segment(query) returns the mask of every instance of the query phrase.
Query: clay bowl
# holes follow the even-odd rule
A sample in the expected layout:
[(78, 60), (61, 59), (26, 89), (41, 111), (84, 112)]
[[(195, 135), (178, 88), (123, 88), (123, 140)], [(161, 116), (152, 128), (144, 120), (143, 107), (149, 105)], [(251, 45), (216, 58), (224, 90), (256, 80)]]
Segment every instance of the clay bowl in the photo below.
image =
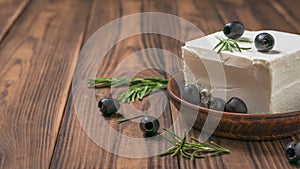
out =
[[(212, 135), (235, 139), (244, 140), (268, 140), (277, 139), (285, 137), (290, 136), (300, 131), (300, 111), (294, 112), (289, 112), (273, 114), (246, 114), (215, 111), (189, 103), (181, 99), (180, 89), (185, 85), (183, 74), (182, 72), (170, 79), (168, 85), (167, 90), (171, 101), (179, 111), (180, 109), (184, 116), (188, 117), (193, 115), (196, 119), (193, 125), (193, 127), (197, 129), (202, 130), (204, 124), (208, 115), (212, 113), (210, 117), (215, 118), (213, 116), (220, 117), (220, 113), (222, 114), (221, 118), (216, 129)], [(190, 113), (198, 113), (196, 115)]]

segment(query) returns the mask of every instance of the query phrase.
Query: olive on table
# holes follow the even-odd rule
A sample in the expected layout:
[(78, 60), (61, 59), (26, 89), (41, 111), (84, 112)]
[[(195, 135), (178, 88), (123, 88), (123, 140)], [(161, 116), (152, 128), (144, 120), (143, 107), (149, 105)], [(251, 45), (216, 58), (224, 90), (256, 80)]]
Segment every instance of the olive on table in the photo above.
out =
[(154, 136), (157, 132), (160, 126), (160, 124), (157, 118), (156, 118), (152, 116), (145, 116), (141, 119), (140, 124), (140, 128), (142, 132), (143, 132), (145, 137), (149, 137)]
[(113, 98), (102, 98), (98, 103), (98, 107), (100, 111), (103, 115), (103, 116), (107, 116), (107, 117), (112, 115), (117, 112), (120, 107), (119, 101)]
[(285, 151), (286, 158), (291, 162), (298, 162), (296, 161), (300, 160), (300, 144), (295, 142), (291, 142), (287, 144)]

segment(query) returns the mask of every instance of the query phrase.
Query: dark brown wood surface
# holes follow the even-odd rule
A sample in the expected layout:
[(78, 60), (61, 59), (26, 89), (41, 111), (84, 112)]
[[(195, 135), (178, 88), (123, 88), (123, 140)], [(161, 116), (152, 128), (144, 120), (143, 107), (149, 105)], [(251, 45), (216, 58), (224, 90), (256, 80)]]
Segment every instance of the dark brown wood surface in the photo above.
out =
[(5, 0), (1, 0), (0, 3), (0, 42), (12, 26), (13, 24), (23, 11), (26, 6), (28, 5), (29, 1), (30, 0), (9, 0), (11, 1)]
[(68, 96), (68, 92), (74, 71), (78, 54), (82, 43), (90, 4), (88, 1), (78, 1), (71, 0), (67, 1), (32, 1), (22, 13), (16, 21), (11, 27), (8, 33), (2, 41), (0, 48), (1, 67), (0, 80), (1, 105), (0, 109), (1, 115), (0, 124), (1, 128), (0, 147), (0, 168), (45, 168), (49, 167), (50, 163)]
[[(156, 156), (145, 158), (130, 158), (116, 155), (103, 149), (90, 139), (80, 124), (75, 112), (71, 85), (80, 49), (95, 31), (112, 21), (126, 15), (142, 12), (162, 12), (171, 14), (184, 18), (198, 27), (206, 34), (221, 30), (224, 24), (230, 20), (239, 20), (250, 30), (272, 29), (300, 34), (300, 0), (196, 0), (175, 1), (171, 0), (142, 1), (134, 0), (64, 0), (60, 1), (40, 0), (0, 0), (0, 7), (0, 150), (0, 169), (17, 168), (105, 168), (109, 169), (138, 168), (222, 168), (230, 169), (275, 168), (297, 168), (296, 164), (292, 165), (285, 159), (284, 152), (285, 145), (291, 141), (300, 141), (300, 134), (282, 139), (269, 141), (240, 141), (215, 137), (210, 139), (231, 150), (230, 154), (191, 161), (180, 157), (162, 157)], [(134, 52), (149, 48), (159, 48), (170, 51), (179, 56), (182, 43), (169, 37), (155, 34), (142, 34), (122, 40), (108, 52), (98, 70), (97, 77), (112, 77), (116, 68), (121, 62)], [(130, 122), (119, 124), (113, 119), (107, 119), (107, 123), (124, 135), (140, 138), (142, 137), (136, 123)], [(168, 127), (172, 125), (178, 115), (178, 111), (171, 103), (167, 102), (165, 110), (160, 116), (161, 127)], [(169, 59), (151, 59), (151, 53), (141, 61), (150, 65), (161, 64), (168, 70), (182, 65)], [(140, 77), (153, 76), (171, 78), (165, 71), (152, 70), (145, 70), (136, 75)], [(137, 109), (146, 110), (150, 107), (146, 99), (131, 105)], [(111, 95), (109, 89), (101, 89), (96, 91), (96, 99)], [(141, 20), (133, 26), (142, 32), (148, 26)], [(138, 61), (127, 65), (128, 71), (140, 68)], [(199, 131), (194, 129), (189, 132), (189, 136), (199, 136)], [(176, 133), (182, 131), (183, 126), (179, 124), (174, 127)], [(104, 129), (97, 131), (100, 135), (108, 134)], [(179, 31), (180, 27), (169, 25), (175, 31)], [(141, 142), (142, 148), (146, 148), (147, 142)], [(109, 139), (110, 144), (121, 144)], [(153, 103), (159, 105), (162, 100), (157, 100)], [(112, 38), (118, 38), (119, 34), (114, 34)], [(90, 105), (83, 101), (82, 105)], [(118, 29), (123, 30), (121, 25)]]

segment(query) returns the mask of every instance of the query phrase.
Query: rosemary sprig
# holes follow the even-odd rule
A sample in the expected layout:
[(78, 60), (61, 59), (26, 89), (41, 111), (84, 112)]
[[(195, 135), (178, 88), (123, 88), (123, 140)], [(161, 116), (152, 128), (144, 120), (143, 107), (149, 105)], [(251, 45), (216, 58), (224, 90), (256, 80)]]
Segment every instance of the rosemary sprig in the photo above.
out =
[(218, 54), (222, 51), (228, 51), (233, 52), (233, 49), (238, 50), (240, 53), (243, 50), (250, 50), (251, 48), (244, 47), (240, 47), (238, 43), (236, 42), (241, 42), (252, 43), (252, 41), (248, 39), (243, 38), (237, 39), (239, 40), (229, 39), (231, 38), (224, 39), (216, 38), (219, 39), (219, 43), (212, 49), (214, 50), (218, 48), (219, 48), (217, 52)]
[(140, 114), (142, 115), (137, 115), (129, 118), (125, 118), (117, 120), (117, 122), (121, 123), (131, 120), (145, 116), (144, 114)]
[(165, 89), (167, 86), (168, 80), (166, 79), (158, 78), (154, 77), (152, 78), (92, 78), (88, 79), (88, 84), (90, 88), (97, 88), (114, 87), (129, 86), (128, 90), (117, 97), (118, 100), (124, 103), (135, 102), (136, 98), (140, 100), (147, 96), (151, 93), (161, 89)]
[(224, 148), (217, 144), (211, 141), (210, 143), (205, 142), (200, 140), (193, 137), (190, 139), (196, 143), (186, 141), (186, 132), (185, 130), (183, 138), (180, 137), (173, 132), (165, 128), (162, 129), (167, 132), (171, 137), (171, 139), (166, 137), (162, 135), (163, 138), (169, 142), (173, 144), (173, 145), (164, 152), (160, 154), (161, 156), (171, 154), (172, 158), (173, 157), (180, 154), (181, 155), (186, 158), (191, 159), (191, 160), (195, 158), (204, 158), (205, 154), (211, 156), (219, 155), (225, 153), (229, 153), (228, 149)]

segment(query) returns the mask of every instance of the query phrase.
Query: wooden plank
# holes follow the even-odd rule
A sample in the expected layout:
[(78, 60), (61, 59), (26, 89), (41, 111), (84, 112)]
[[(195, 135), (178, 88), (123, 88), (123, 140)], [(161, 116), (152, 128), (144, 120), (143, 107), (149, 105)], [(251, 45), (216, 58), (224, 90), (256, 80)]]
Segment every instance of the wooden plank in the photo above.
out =
[(297, 0), (277, 0), (278, 6), (279, 4), (282, 8), (286, 8), (282, 10), (285, 10), (293, 19), (294, 17), (294, 22), (299, 22), (300, 18), (299, 11), (298, 13), (299, 9), (298, 11), (300, 4), (300, 2)]
[[(290, 25), (293, 25), (296, 29), (297, 31), (293, 33), (295, 33), (300, 34), (300, 17), (299, 13), (300, 1), (294, 0), (281, 0), (273, 1), (269, 0), (269, 2), (274, 8), (274, 9), (278, 11), (278, 13), (282, 15), (288, 21)], [(300, 140), (300, 134), (295, 134), (297, 135), (292, 136), (290, 141), (299, 142)], [(300, 163), (296, 163), (295, 166), (299, 168), (300, 167)]]
[(194, 24), (201, 30), (206, 34), (209, 34), (220, 30), (219, 28), (223, 26), (222, 22), (219, 21), (223, 19), (217, 12), (216, 13), (217, 9), (211, 2), (202, 0), (201, 1), (193, 2), (192, 1), (182, 2), (178, 1), (177, 4), (180, 8), (178, 8), (178, 16), (183, 18), (193, 23)]
[[(203, 1), (179, 1), (177, 6), (181, 7), (178, 12), (180, 17), (193, 21), (199, 25), (199, 28), (203, 30), (206, 34), (221, 30), (223, 26), (227, 21), (234, 20), (239, 20), (244, 24), (246, 28), (251, 30), (274, 29), (291, 32), (295, 32), (297, 27), (290, 27), (286, 20), (286, 16), (284, 17), (275, 10), (268, 3), (259, 1), (260, 5), (250, 5), (255, 2), (227, 0), (228, 1), (209, 1), (211, 2)], [(285, 146), (291, 139), (287, 138), (271, 141), (257, 141), (253, 142), (249, 141), (240, 141), (229, 139), (214, 137), (209, 138), (222, 146), (223, 146), (231, 150), (231, 154), (209, 158), (191, 161), (183, 158), (179, 159), (180, 168), (242, 168), (246, 169), (257, 168), (296, 168), (296, 166), (291, 165), (285, 158), (284, 152)], [(178, 116), (178, 110), (171, 104), (172, 117), (176, 117)], [(190, 136), (199, 137), (199, 130), (192, 129), (189, 134)], [(184, 124), (176, 126), (175, 131), (182, 134)], [(200, 20), (201, 21), (195, 21), (195, 16)], [(206, 21), (211, 23), (206, 25)], [(210, 26), (211, 24), (215, 26)]]
[[(178, 168), (176, 158), (165, 157), (133, 158), (121, 156), (108, 152), (100, 147), (90, 139), (80, 125), (79, 121), (77, 119), (75, 111), (72, 105), (72, 98), (70, 98), (68, 104), (58, 140), (50, 168), (109, 168), (107, 169), (119, 168)], [(90, 15), (90, 22), (88, 26), (88, 30), (87, 35), (90, 35), (99, 28), (112, 20), (124, 15), (128, 15), (136, 12), (140, 12), (142, 8), (145, 9), (145, 6), (139, 1), (131, 1), (109, 1), (105, 2), (101, 1), (94, 1)], [(138, 35), (122, 41), (109, 51), (102, 63), (97, 74), (100, 77), (111, 77), (122, 60), (126, 60), (128, 56), (134, 52), (142, 49), (143, 47), (156, 46), (154, 42), (148, 36)], [(142, 136), (137, 123), (129, 122), (119, 124), (115, 121), (120, 116), (115, 116), (111, 118), (107, 118), (106, 122), (117, 131), (121, 134), (131, 137), (141, 138)], [(141, 70), (138, 63), (154, 64), (158, 64), (159, 61), (148, 58), (144, 60), (136, 59), (134, 62), (126, 64), (127, 71)], [(169, 110), (167, 105), (166, 111), (159, 116), (161, 127), (169, 127), (171, 123), (171, 119)], [(163, 73), (153, 70), (143, 70), (136, 75), (142, 77), (147, 76), (153, 76), (164, 77)], [(145, 110), (149, 108), (147, 99), (132, 105), (135, 109), (141, 110)], [(110, 96), (110, 89), (102, 89), (97, 91), (96, 99), (99, 100), (104, 97)], [(102, 138), (108, 140), (104, 141), (108, 144), (112, 142), (115, 146), (123, 143), (118, 140), (110, 140), (106, 137)], [(147, 148), (154, 149), (157, 147), (147, 147), (147, 142), (141, 139), (140, 148)], [(111, 134), (105, 130), (98, 131), (100, 135), (106, 134), (109, 135)], [(150, 103), (156, 104), (154, 106), (160, 104), (160, 100), (158, 100)], [(113, 34), (115, 35), (112, 39), (118, 38), (118, 34)], [(85, 106), (89, 106), (89, 103), (81, 103)], [(138, 22), (135, 26), (141, 26)], [(154, 113), (156, 112), (148, 112), (150, 114)]]
[[(119, 3), (117, 2), (106, 3), (104, 8), (103, 2), (94, 1), (88, 32), (86, 33), (87, 37), (99, 28), (110, 21), (123, 15), (138, 12), (142, 9), (144, 11), (167, 11), (187, 19), (197, 25), (207, 33), (211, 33), (220, 30), (225, 22), (230, 19), (237, 19), (247, 24), (248, 29), (261, 29), (267, 27), (262, 20), (256, 18), (252, 8), (246, 6), (251, 3), (228, 1), (224, 4), (214, 3), (203, 1), (194, 2), (189, 1), (173, 3), (170, 10), (167, 3), (151, 1), (143, 2), (132, 1)], [(160, 158), (156, 157), (145, 159), (135, 159), (118, 156), (107, 152), (89, 139), (76, 118), (75, 110), (72, 105), (72, 98), (69, 98), (68, 105), (53, 158), (50, 168), (177, 168), (177, 158), (171, 159), (167, 157)], [(251, 142), (231, 140), (212, 137), (211, 139), (231, 150), (231, 154), (202, 160), (190, 161), (185, 159), (179, 158), (180, 168), (266, 168), (292, 168), (285, 159), (282, 150), (285, 144), (291, 140), (288, 138), (274, 141), (262, 142)], [(178, 49), (182, 44), (173, 40), (170, 44), (170, 39), (161, 36), (143, 35), (130, 38), (122, 42), (115, 47), (107, 54), (107, 58), (116, 58), (114, 59), (106, 59), (99, 69), (98, 76), (110, 77), (115, 69), (112, 65), (116, 65), (130, 54), (143, 48), (150, 47), (158, 47), (167, 48), (177, 54), (179, 53)], [(116, 124), (114, 118), (106, 120), (112, 127), (123, 134), (134, 137), (141, 137), (140, 133), (135, 123)], [(103, 89), (97, 91), (97, 100), (105, 96), (109, 96), (111, 91)], [(162, 77), (166, 75), (153, 71), (147, 71), (140, 74), (140, 76), (154, 75)], [(167, 60), (149, 60), (149, 62), (161, 62), (169, 68), (174, 64)], [(280, 16), (269, 6), (265, 2), (263, 7), (259, 10), (273, 10), (271, 13), (276, 16)], [(242, 9), (235, 8), (232, 11), (224, 10), (235, 4), (242, 7)], [(192, 130), (190, 134), (197, 137), (200, 132), (196, 130)], [(167, 110), (160, 119), (169, 120), (170, 116), (166, 115)], [(145, 102), (134, 105), (138, 109), (142, 109)], [(172, 115), (176, 120), (176, 109), (171, 106), (172, 111)], [(134, 69), (137, 65), (130, 64), (127, 68)], [(286, 23), (284, 19), (280, 18), (280, 23)], [(181, 126), (175, 126), (178, 131), (182, 129)], [(295, 31), (294, 29), (284, 28), (288, 31)], [(105, 16), (104, 20), (97, 16)], [(220, 9), (220, 11), (215, 13), (216, 9)], [(162, 124), (167, 125), (168, 121)], [(105, 131), (99, 131), (100, 134)], [(125, 166), (121, 164), (129, 164)], [(114, 144), (120, 144), (119, 142)]]
[(29, 1), (30, 0), (1, 0), (0, 3), (0, 42), (1, 42), (6, 33), (7, 33), (13, 24), (22, 12), (23, 12), (24, 8), (28, 5)]
[[(198, 26), (202, 31), (206, 34), (212, 33), (220, 30), (223, 25), (223, 18), (216, 12), (216, 8), (211, 2), (205, 1), (177, 1), (177, 6), (182, 7), (178, 9), (178, 16), (184, 18)], [(203, 159), (199, 159), (191, 161), (180, 156), (179, 160), (180, 168), (224, 168), (224, 164), (220, 157), (215, 157)], [(182, 135), (185, 128), (187, 124), (179, 123), (179, 125), (175, 126), (175, 130), (177, 134)], [(171, 102), (171, 109), (173, 121), (177, 120), (179, 113), (175, 107)], [(200, 131), (193, 129), (188, 133), (188, 140), (192, 136), (198, 137)], [(174, 64), (173, 62), (168, 64)]]
[(1, 68), (0, 75), (0, 112), (1, 116), (0, 121), (0, 168), (48, 168), (50, 163), (67, 98), (70, 85), (80, 47), (82, 42), (86, 20), (89, 8), (89, 1), (76, 0), (56, 1), (37, 1), (32, 2), (19, 19), (3, 41), (0, 47)]
[(299, 13), (300, 1), (294, 0), (267, 0), (272, 7), (288, 22), (289, 26), (291, 26), (295, 28), (297, 30), (294, 32), (290, 32), (293, 33), (298, 33), (299, 35), (300, 29), (300, 17)]

